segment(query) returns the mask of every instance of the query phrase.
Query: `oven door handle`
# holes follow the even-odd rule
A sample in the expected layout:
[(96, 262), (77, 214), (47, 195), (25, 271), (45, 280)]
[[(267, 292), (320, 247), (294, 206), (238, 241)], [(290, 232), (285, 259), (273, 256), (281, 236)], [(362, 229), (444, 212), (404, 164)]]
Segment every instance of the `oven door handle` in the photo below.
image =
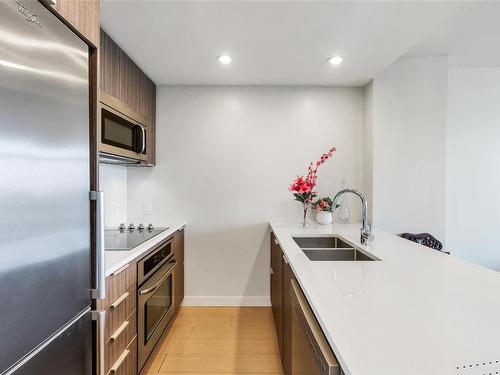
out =
[(139, 295), (144, 295), (154, 293), (161, 285), (171, 273), (173, 266), (175, 266), (176, 262), (177, 261), (172, 261), (174, 262), (168, 262), (172, 264), (172, 266), (166, 274), (153, 286), (149, 288), (145, 289), (139, 291)]

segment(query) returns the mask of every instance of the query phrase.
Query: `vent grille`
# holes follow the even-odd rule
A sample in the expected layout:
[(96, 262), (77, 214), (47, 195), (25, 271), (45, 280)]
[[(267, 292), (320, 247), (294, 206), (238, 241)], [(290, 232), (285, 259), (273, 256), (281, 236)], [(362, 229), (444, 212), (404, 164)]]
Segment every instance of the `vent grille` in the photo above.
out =
[(462, 375), (500, 375), (500, 360), (496, 359), (494, 360), (481, 361), (470, 363), (465, 363), (457, 365), (456, 370), (457, 370), (457, 374)]

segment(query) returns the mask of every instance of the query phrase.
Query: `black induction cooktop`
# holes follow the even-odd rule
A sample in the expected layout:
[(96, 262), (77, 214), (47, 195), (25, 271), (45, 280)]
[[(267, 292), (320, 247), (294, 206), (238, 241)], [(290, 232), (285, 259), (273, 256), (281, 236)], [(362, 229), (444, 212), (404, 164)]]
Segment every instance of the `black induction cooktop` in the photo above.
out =
[(128, 251), (168, 229), (169, 228), (155, 228), (153, 229), (148, 229), (138, 230), (140, 229), (131, 230), (127, 229), (123, 230), (105, 230), (105, 247), (106, 251)]

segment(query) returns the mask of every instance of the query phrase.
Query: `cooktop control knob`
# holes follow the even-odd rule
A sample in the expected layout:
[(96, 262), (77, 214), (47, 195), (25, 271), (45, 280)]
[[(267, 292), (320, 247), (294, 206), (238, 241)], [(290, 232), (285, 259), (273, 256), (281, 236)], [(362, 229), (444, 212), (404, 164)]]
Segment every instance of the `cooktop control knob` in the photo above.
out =
[(147, 228), (149, 231), (152, 231), (154, 228), (153, 224), (151, 223), (150, 223)]
[(143, 231), (145, 228), (144, 224), (142, 223), (140, 223), (137, 228), (139, 231)]
[(135, 227), (133, 223), (130, 223), (128, 227), (129, 232), (130, 231), (134, 231), (135, 229)]
[(126, 229), (126, 227), (124, 223), (122, 223), (120, 224), (118, 229), (122, 232)]

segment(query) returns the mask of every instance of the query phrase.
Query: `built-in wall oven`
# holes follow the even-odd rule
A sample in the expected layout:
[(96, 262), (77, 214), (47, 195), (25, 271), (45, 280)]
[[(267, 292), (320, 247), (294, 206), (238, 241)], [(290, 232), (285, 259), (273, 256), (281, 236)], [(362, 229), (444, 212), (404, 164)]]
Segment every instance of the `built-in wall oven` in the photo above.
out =
[(175, 288), (173, 275), (176, 262), (172, 248), (172, 236), (138, 262), (138, 344), (138, 368), (141, 370), (172, 317), (174, 312), (174, 298)]

